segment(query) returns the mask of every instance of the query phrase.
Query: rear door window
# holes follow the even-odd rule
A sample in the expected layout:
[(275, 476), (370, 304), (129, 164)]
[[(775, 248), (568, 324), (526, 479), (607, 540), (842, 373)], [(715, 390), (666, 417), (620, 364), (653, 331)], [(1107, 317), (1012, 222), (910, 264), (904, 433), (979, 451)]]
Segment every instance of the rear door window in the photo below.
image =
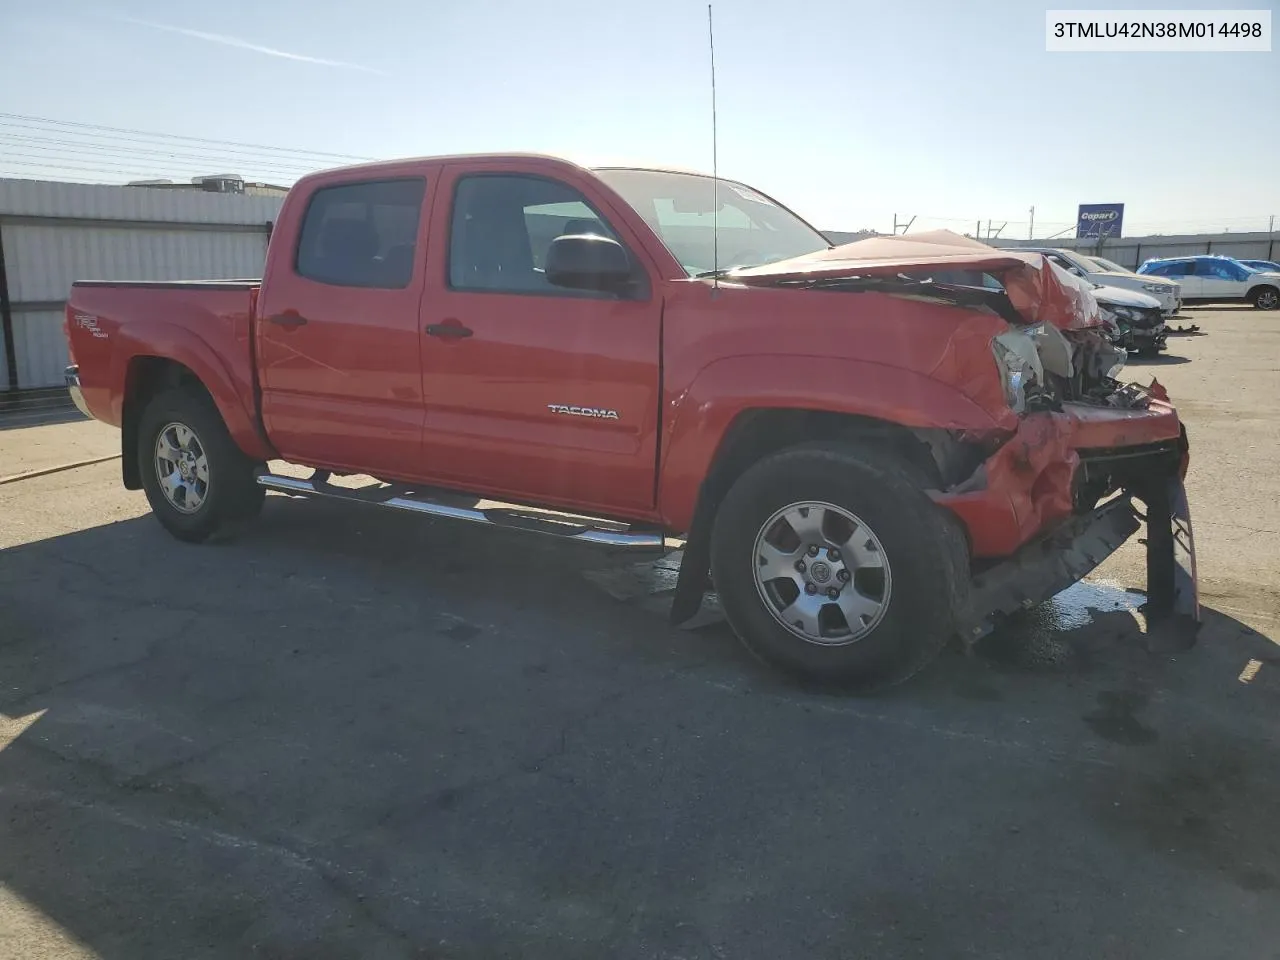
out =
[(409, 286), (417, 258), (417, 236), (426, 181), (422, 177), (350, 183), (317, 189), (310, 199), (299, 236), (294, 269), (301, 276), (320, 283), (338, 286), (396, 289)]

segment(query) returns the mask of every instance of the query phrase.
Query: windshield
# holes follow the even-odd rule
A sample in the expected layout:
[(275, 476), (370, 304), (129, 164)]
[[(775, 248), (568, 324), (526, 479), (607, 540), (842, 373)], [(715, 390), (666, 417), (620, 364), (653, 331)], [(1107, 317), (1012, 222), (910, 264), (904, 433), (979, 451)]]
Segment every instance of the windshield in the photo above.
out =
[(1130, 270), (1104, 258), (1096, 257), (1092, 257), (1093, 262), (1103, 269), (1104, 271), (1120, 273), (1130, 273)]
[[(720, 209), (715, 209), (712, 178), (702, 175), (614, 168), (594, 171), (633, 207), (675, 256), (690, 277), (708, 273), (718, 266), (721, 270), (780, 261), (830, 248), (830, 241), (804, 221), (775, 202), (740, 183), (720, 179), (714, 193)], [(718, 265), (715, 238), (718, 225)]]

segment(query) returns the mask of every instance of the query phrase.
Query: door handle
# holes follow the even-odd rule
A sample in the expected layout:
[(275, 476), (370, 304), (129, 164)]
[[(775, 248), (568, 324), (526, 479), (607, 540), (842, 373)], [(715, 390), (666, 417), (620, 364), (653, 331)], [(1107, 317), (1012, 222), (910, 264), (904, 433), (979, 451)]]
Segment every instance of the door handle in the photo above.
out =
[(454, 339), (470, 337), (474, 332), (455, 320), (437, 324), (430, 324), (425, 327), (425, 332), (429, 335), (449, 339)]
[(303, 325), (307, 323), (307, 319), (293, 310), (288, 310), (278, 314), (266, 318), (268, 322), (285, 327), (295, 327)]

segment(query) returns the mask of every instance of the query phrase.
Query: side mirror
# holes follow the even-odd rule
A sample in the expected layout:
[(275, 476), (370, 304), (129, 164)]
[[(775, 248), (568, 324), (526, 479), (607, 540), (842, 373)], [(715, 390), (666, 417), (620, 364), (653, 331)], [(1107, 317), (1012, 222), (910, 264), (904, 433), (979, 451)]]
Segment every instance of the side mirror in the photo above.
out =
[(620, 293), (630, 290), (635, 284), (634, 272), (626, 251), (616, 240), (593, 235), (566, 235), (555, 238), (548, 249), (545, 268), (547, 280), (553, 285), (573, 289)]

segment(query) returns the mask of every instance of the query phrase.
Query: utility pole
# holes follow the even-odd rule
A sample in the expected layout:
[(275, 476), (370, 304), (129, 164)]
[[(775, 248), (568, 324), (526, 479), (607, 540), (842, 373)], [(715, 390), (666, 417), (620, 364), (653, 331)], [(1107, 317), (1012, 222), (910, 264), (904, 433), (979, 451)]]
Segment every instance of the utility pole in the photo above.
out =
[(1034, 240), (1034, 225), (1035, 207), (1033, 204), (1030, 208), (1030, 218), (1028, 234), (1028, 240)]
[(1275, 216), (1273, 213), (1270, 217), (1268, 232), (1274, 232), (1275, 220)]
[(900, 225), (903, 228), (901, 233), (906, 234), (916, 218), (916, 215), (912, 215), (910, 219), (904, 222), (900, 223), (896, 213), (894, 215), (894, 223), (893, 234), (898, 236), (898, 229)]

